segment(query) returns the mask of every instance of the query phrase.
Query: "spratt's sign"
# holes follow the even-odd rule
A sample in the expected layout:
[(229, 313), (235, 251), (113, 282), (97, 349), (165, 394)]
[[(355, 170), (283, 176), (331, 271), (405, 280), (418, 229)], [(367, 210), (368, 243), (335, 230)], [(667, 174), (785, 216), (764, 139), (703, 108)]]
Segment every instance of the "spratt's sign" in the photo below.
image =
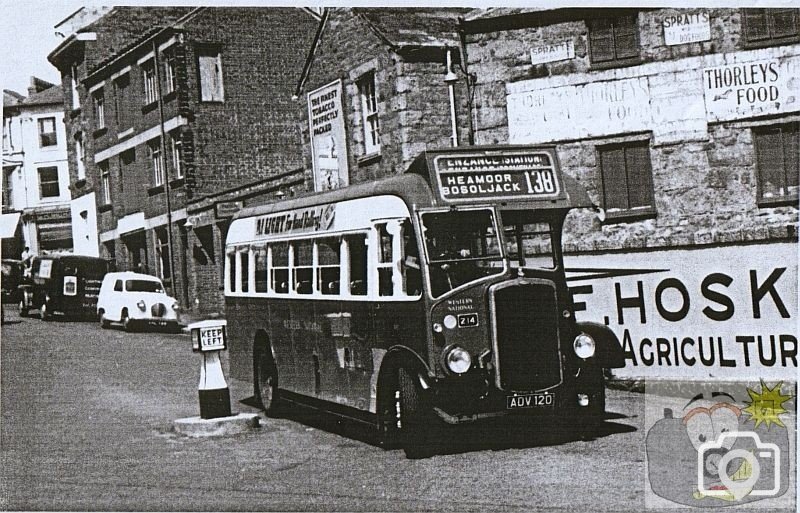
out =
[(470, 201), (478, 199), (517, 199), (557, 197), (561, 191), (554, 162), (549, 153), (531, 151), (509, 154), (487, 155), (449, 155), (436, 157), (433, 162), (441, 197), (447, 202)]

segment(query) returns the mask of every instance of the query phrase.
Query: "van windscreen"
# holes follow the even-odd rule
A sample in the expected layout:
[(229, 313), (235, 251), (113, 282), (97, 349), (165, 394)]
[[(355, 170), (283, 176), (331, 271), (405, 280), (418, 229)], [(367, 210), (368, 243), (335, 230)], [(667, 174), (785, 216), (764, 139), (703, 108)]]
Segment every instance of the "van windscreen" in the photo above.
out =
[(160, 282), (149, 280), (125, 280), (125, 290), (129, 292), (146, 292), (159, 293), (163, 292), (163, 288)]

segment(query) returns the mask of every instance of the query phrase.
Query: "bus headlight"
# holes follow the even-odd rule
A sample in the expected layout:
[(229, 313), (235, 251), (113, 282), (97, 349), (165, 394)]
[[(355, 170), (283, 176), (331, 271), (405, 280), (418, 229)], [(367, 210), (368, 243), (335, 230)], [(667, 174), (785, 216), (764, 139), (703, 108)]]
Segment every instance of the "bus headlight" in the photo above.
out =
[(466, 350), (458, 346), (453, 346), (445, 350), (444, 360), (448, 370), (456, 374), (462, 374), (466, 372), (470, 369), (472, 362), (470, 353)]
[(594, 340), (588, 335), (583, 332), (574, 339), (573, 347), (576, 355), (581, 358), (584, 359), (591, 357), (595, 354), (596, 345)]

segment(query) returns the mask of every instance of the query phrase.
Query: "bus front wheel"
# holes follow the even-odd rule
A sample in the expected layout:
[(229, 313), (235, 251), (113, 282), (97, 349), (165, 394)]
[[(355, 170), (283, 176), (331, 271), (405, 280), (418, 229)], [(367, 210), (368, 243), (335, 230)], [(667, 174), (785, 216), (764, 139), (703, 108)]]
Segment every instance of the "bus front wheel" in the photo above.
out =
[(257, 360), (256, 377), (256, 386), (257, 398), (266, 414), (270, 415), (275, 413), (277, 404), (277, 386), (278, 380), (277, 371), (277, 367), (269, 351), (265, 350)]
[(399, 439), (407, 457), (412, 459), (430, 456), (434, 448), (432, 433), (435, 427), (433, 420), (430, 415), (426, 415), (426, 411), (421, 400), (420, 386), (412, 370), (402, 367), (398, 370), (394, 406), (395, 414), (397, 421)]

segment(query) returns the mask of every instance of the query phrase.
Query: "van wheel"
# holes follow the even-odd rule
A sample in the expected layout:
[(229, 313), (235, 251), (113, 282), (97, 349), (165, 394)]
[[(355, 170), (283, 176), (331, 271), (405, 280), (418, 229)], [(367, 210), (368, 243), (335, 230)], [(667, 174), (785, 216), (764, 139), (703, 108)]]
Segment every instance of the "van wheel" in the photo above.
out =
[(108, 321), (105, 317), (104, 313), (101, 313), (99, 318), (100, 326), (103, 329), (108, 329), (110, 326), (110, 321)]
[(129, 316), (128, 315), (127, 310), (124, 310), (121, 314), (121, 320), (123, 328), (126, 332), (130, 332), (133, 331), (133, 324)]
[(266, 414), (271, 415), (275, 414), (277, 405), (278, 395), (278, 390), (277, 386), (278, 382), (277, 366), (268, 350), (264, 350), (261, 354), (257, 361), (255, 387), (258, 401)]
[(407, 458), (412, 459), (428, 457), (433, 454), (434, 446), (433, 439), (431, 435), (435, 426), (430, 415), (426, 415), (424, 407), (421, 401), (420, 386), (415, 378), (414, 373), (401, 366), (398, 372), (397, 387), (394, 404), (399, 425), (399, 438)]
[(40, 307), (40, 316), (41, 320), (45, 321), (49, 321), (51, 318), (51, 314), (48, 307), (47, 306), (47, 300), (44, 301)]
[(20, 300), (19, 305), (19, 313), (20, 317), (27, 317), (29, 316), (29, 312), (27, 303), (24, 297)]

